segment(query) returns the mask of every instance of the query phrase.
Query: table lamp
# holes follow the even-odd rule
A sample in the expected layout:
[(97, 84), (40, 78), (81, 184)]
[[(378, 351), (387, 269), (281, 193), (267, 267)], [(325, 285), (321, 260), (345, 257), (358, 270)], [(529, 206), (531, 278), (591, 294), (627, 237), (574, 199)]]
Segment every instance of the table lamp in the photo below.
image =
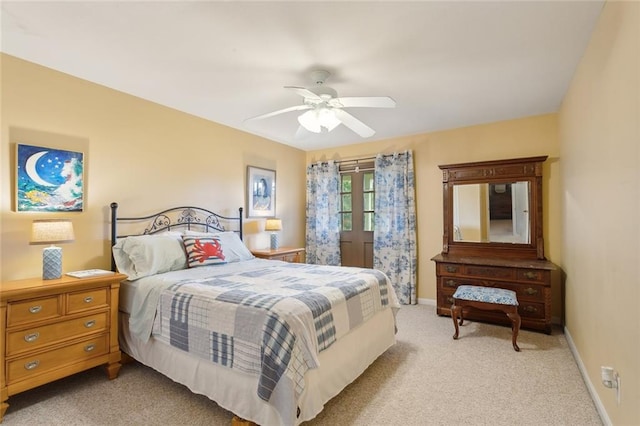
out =
[(279, 219), (272, 218), (274, 219), (267, 219), (265, 226), (265, 231), (272, 231), (271, 235), (270, 246), (271, 250), (277, 250), (279, 245), (278, 242), (278, 237), (277, 232), (282, 230), (282, 221)]
[(34, 220), (32, 224), (31, 240), (30, 244), (34, 245), (47, 244), (52, 245), (43, 249), (43, 279), (47, 280), (60, 278), (62, 274), (62, 249), (53, 244), (65, 243), (74, 241), (74, 235), (72, 222), (67, 219), (48, 219), (44, 220)]

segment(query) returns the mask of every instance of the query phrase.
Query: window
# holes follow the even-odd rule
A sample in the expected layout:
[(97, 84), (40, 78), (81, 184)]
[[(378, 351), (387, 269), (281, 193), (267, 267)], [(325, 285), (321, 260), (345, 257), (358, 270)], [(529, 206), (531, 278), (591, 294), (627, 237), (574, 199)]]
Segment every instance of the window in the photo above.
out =
[(352, 175), (341, 175), (341, 207), (342, 231), (352, 231), (353, 227), (353, 220), (352, 222), (353, 213), (352, 196), (353, 198), (352, 189)]
[(374, 174), (373, 170), (358, 172), (349, 170), (344, 172), (341, 176), (341, 209), (342, 231), (374, 231), (375, 207), (375, 199)]

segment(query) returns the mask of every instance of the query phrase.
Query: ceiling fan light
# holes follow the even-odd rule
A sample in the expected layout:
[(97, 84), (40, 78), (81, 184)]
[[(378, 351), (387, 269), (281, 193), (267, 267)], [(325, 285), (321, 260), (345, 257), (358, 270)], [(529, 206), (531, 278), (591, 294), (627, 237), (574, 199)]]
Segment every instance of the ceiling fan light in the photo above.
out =
[(315, 110), (310, 110), (298, 116), (298, 120), (299, 124), (307, 130), (314, 133), (321, 133), (321, 126), (319, 121)]
[(318, 120), (321, 127), (326, 128), (329, 132), (342, 123), (336, 116), (333, 110), (334, 109), (324, 108), (318, 111)]

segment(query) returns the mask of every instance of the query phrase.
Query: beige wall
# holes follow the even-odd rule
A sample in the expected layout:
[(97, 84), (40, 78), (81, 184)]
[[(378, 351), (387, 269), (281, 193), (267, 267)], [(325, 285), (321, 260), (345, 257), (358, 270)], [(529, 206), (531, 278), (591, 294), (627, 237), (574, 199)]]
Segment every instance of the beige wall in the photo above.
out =
[[(174, 205), (198, 205), (229, 215), (236, 214), (238, 207), (245, 205), (246, 166), (250, 165), (277, 170), (277, 215), (283, 219), (282, 245), (302, 246), (304, 239), (305, 152), (242, 132), (8, 56), (2, 55), (2, 76), (0, 168), (1, 208), (1, 279), (8, 280), (41, 275), (41, 246), (28, 245), (32, 218), (71, 217), (76, 233), (76, 242), (63, 245), (63, 270), (110, 267), (108, 206), (113, 201), (119, 202), (121, 216), (149, 213)], [(16, 142), (83, 151), (85, 155), (86, 207), (82, 213), (17, 213), (12, 210)], [(257, 226), (246, 225), (248, 246), (262, 249), (269, 245), (268, 233), (251, 234), (264, 223), (260, 220)]]
[[(358, 144), (337, 148), (307, 152), (307, 163), (331, 159), (337, 160), (372, 156), (378, 153), (389, 153), (409, 149), (413, 150), (415, 168), (418, 240), (418, 298), (436, 300), (435, 264), (429, 259), (441, 252), (443, 228), (442, 201), (442, 173), (438, 165), (443, 164), (548, 155), (549, 159), (544, 164), (544, 225), (545, 255), (551, 262), (561, 263), (560, 221), (561, 215), (559, 169), (560, 165), (557, 120), (556, 114), (545, 115), (389, 140)], [(552, 314), (559, 321), (561, 317), (561, 296), (558, 288), (553, 297), (554, 308)]]
[[(640, 300), (640, 225), (640, 13), (640, 2), (606, 2), (597, 26), (563, 103), (559, 115), (562, 167), (562, 202), (564, 206), (562, 226), (563, 256), (562, 265), (566, 275), (566, 326), (592, 383), (612, 423), (616, 425), (639, 425), (640, 419), (640, 318), (638, 311)], [(600, 380), (600, 365), (618, 369), (622, 380), (620, 405), (615, 402), (615, 392), (604, 387)]]
[[(277, 170), (278, 188), (277, 210), (285, 225), (283, 244), (304, 244), (304, 165), (318, 160), (355, 158), (410, 149), (414, 150), (418, 217), (419, 280), (418, 297), (435, 300), (435, 270), (430, 258), (441, 250), (442, 224), (441, 164), (543, 155), (549, 155), (544, 168), (544, 233), (546, 258), (561, 266), (566, 276), (566, 329), (589, 376), (590, 384), (614, 425), (640, 424), (640, 360), (639, 272), (640, 256), (640, 152), (640, 96), (639, 79), (640, 2), (607, 2), (603, 14), (559, 113), (305, 153), (298, 150), (216, 124), (3, 55), (0, 137), (1, 277), (6, 280), (40, 274), (40, 248), (28, 246), (30, 221), (35, 217), (72, 217), (78, 241), (65, 245), (65, 270), (109, 266), (108, 203), (118, 201), (126, 214), (149, 212), (170, 204), (194, 203), (230, 213), (244, 202), (245, 169), (248, 164)], [(87, 207), (83, 214), (39, 215), (12, 212), (14, 142), (33, 143), (82, 150), (86, 153)], [(600, 365), (612, 365), (622, 374), (622, 402), (617, 406), (613, 392), (601, 386), (599, 375)], [(265, 234), (251, 234), (248, 239), (250, 245), (265, 247), (269, 242)], [(561, 316), (559, 297), (555, 294), (553, 316)]]

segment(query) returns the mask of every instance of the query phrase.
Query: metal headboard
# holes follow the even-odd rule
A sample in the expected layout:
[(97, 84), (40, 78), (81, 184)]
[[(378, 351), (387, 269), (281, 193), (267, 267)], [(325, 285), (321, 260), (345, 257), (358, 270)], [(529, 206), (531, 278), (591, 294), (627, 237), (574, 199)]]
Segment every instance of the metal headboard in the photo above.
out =
[[(114, 202), (110, 204), (111, 210), (111, 246), (115, 245), (118, 238), (140, 235), (150, 235), (166, 231), (193, 230), (205, 232), (222, 231), (230, 230), (238, 233), (240, 238), (243, 239), (243, 207), (238, 208), (238, 217), (229, 217), (221, 215), (200, 207), (190, 206), (173, 207), (150, 215), (137, 217), (117, 217), (118, 204)], [(118, 224), (135, 224), (139, 228), (144, 227), (143, 231), (120, 234), (117, 229)], [(112, 270), (116, 270), (115, 261), (112, 254), (111, 266)], [(225, 229), (226, 224), (237, 229)]]

